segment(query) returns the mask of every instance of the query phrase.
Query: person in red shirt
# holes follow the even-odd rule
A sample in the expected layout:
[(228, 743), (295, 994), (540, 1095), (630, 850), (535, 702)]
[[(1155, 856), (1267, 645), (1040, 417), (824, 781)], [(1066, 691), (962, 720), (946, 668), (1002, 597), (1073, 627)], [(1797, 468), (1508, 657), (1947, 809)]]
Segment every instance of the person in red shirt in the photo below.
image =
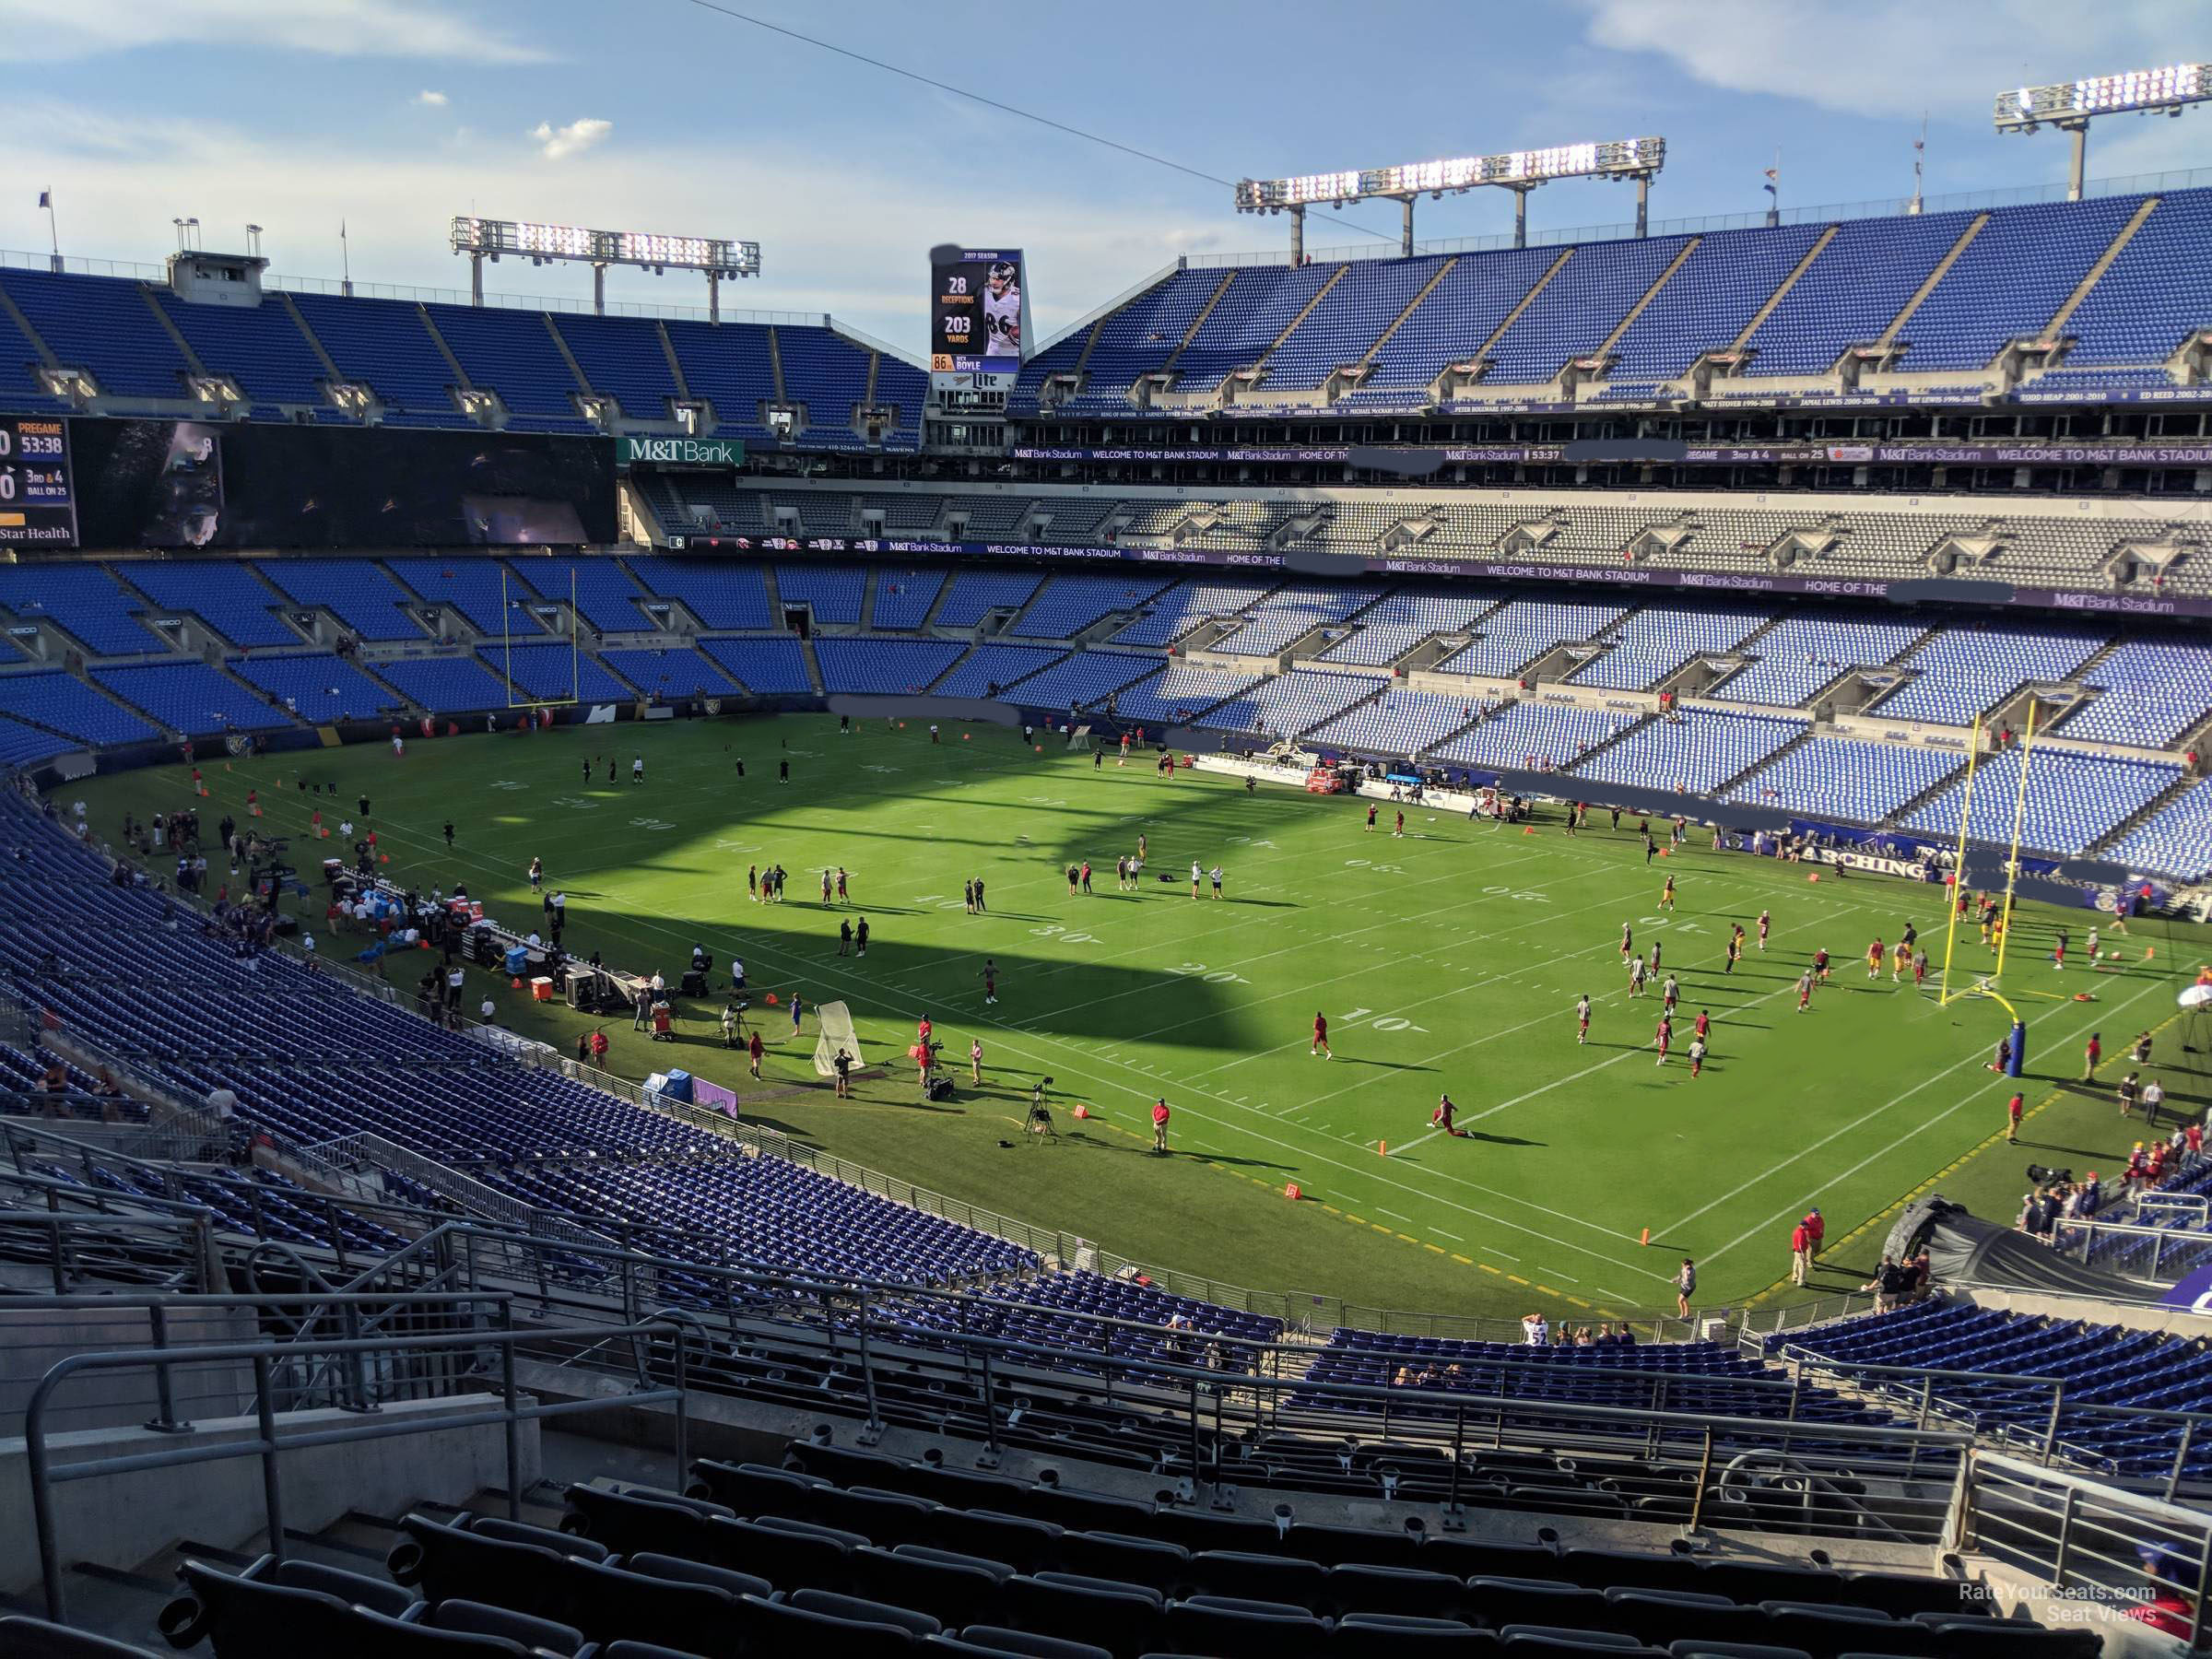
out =
[(1816, 1206), (1807, 1213), (1804, 1223), (1808, 1236), (1808, 1261), (1819, 1253), (1824, 1240), (1825, 1223), (1820, 1211)]
[(1708, 1035), (1711, 1019), (1709, 1012), (1700, 1009), (1694, 1023), (1694, 1036), (1702, 1039)]
[(1794, 1227), (1791, 1238), (1791, 1253), (1792, 1256), (1791, 1277), (1793, 1284), (1801, 1287), (1805, 1284), (1809, 1254), (1809, 1236), (1804, 1224), (1801, 1220)]
[(1469, 1133), (1454, 1127), (1456, 1106), (1450, 1099), (1448, 1093), (1440, 1095), (1440, 1100), (1432, 1114), (1431, 1124), (1449, 1135), (1465, 1138)]
[(929, 1042), (934, 1029), (931, 1022), (925, 1015), (919, 1019), (917, 1029), (917, 1038), (919, 1042), (925, 1045)]
[(1159, 1155), (1165, 1155), (1169, 1152), (1168, 1140), (1168, 1125), (1171, 1114), (1164, 1098), (1159, 1098), (1152, 1111), (1152, 1119), (1154, 1133), (1155, 1152)]
[(1663, 1015), (1655, 1029), (1655, 1041), (1658, 1053), (1654, 1065), (1664, 1065), (1671, 1045), (1672, 1032), (1672, 1020)]
[(1826, 983), (1830, 976), (1830, 955), (1824, 947), (1816, 950), (1813, 960), (1817, 982)]
[(1317, 1012), (1314, 1017), (1311, 1053), (1333, 1059), (1333, 1052), (1330, 1048), (1327, 1036), (1327, 1022), (1323, 1013)]
[(1620, 959), (1625, 962), (1632, 953), (1632, 934), (1630, 925), (1624, 922), (1619, 947)]
[(2092, 1032), (2085, 1047), (2085, 1067), (2083, 1080), (2092, 1080), (2101, 1058), (2100, 1033)]
[(1378, 811), (1377, 806), (1371, 802), (1367, 806), (1366, 816), (1365, 832), (1371, 833), (1374, 831)]
[(1877, 937), (1870, 943), (1867, 951), (1867, 977), (1871, 980), (1877, 978), (1881, 962), (1885, 954), (1885, 947), (1881, 938)]
[(2192, 1155), (2201, 1155), (2204, 1146), (2204, 1129), (2200, 1123), (2192, 1123), (2185, 1126), (2183, 1133), (2186, 1146)]
[(1405, 816), (1401, 808), (1394, 813), (1395, 824), (1394, 831), (1394, 838), (1403, 838), (1405, 827)]
[(1758, 928), (1759, 948), (1763, 952), (1765, 948), (1771, 926), (1771, 916), (1768, 911), (1762, 910), (1758, 919)]
[(595, 1030), (590, 1034), (589, 1043), (592, 1058), (594, 1063), (604, 1060), (608, 1051), (609, 1041), (603, 1030)]
[(2024, 1098), (2021, 1092), (2014, 1092), (2007, 1102), (2007, 1125), (2005, 1137), (2008, 1143), (2016, 1143), (2018, 1130), (2024, 1112)]
[(747, 1046), (749, 1070), (751, 1077), (757, 1080), (761, 1077), (760, 1066), (763, 1055), (763, 1041), (757, 1029), (751, 1033)]

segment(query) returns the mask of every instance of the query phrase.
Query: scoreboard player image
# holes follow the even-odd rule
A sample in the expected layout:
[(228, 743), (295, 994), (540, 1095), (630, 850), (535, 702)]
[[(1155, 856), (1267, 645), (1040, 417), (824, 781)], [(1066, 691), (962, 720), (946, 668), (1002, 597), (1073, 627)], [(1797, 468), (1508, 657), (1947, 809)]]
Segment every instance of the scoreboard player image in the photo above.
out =
[(1018, 267), (1012, 261), (999, 260), (990, 265), (982, 305), (985, 343), (985, 357), (1019, 359), (1021, 351), (1021, 298)]

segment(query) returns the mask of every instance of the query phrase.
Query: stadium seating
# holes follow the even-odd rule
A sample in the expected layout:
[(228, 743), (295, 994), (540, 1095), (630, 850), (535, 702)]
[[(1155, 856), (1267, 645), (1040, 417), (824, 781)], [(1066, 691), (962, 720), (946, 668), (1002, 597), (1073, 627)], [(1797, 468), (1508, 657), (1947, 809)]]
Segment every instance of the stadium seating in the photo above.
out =
[(94, 669), (91, 677), (104, 688), (148, 714), (165, 727), (193, 737), (278, 728), (294, 724), (285, 712), (220, 671), (197, 661)]
[(0, 713), (48, 729), (94, 747), (147, 741), (159, 735), (156, 729), (64, 672), (38, 672), (0, 677)]
[[(234, 673), (285, 705), (292, 712), (312, 723), (374, 718), (395, 705), (396, 698), (352, 663), (328, 652), (231, 659), (227, 665)], [(384, 669), (429, 666), (420, 659), (381, 665)], [(492, 683), (490, 703), (502, 703), (507, 700)], [(480, 701), (467, 707), (490, 706)], [(442, 712), (438, 704), (424, 704)]]
[(1179, 582), (1146, 601), (1139, 619), (1112, 635), (1114, 644), (1162, 646), (1173, 643), (1206, 619), (1239, 617), (1263, 596), (1273, 584), (1264, 581), (1235, 581), (1195, 580)]
[(280, 298), (265, 297), (260, 305), (248, 307), (185, 302), (165, 289), (153, 290), (164, 314), (205, 365), (229, 377), (253, 402), (328, 407), (324, 386), (330, 377)]
[(871, 626), (877, 629), (920, 629), (946, 583), (947, 573), (941, 570), (883, 570), (876, 573), (874, 604), (870, 615)]
[(636, 632), (654, 626), (637, 603), (643, 595), (618, 560), (610, 558), (559, 558), (509, 560), (509, 567), (547, 602), (566, 606), (572, 601), (587, 625), (602, 632)]
[(1594, 352), (1665, 272), (1685, 244), (1679, 237), (1597, 245), (1578, 250), (1489, 348), (1484, 383), (1548, 382), (1571, 359)]
[(858, 626), (866, 585), (865, 570), (855, 566), (827, 565), (782, 566), (775, 568), (776, 589), (786, 605), (810, 607), (817, 626)]
[(1308, 731), (1384, 689), (1389, 682), (1369, 676), (1300, 668), (1268, 677), (1218, 704), (1196, 721), (1197, 725), (1214, 729), (1245, 732), (1268, 739), (1290, 736)]
[(401, 557), (384, 561), (392, 573), (424, 600), (448, 606), (487, 638), (499, 639), (508, 634), (540, 641), (545, 635), (530, 607), (535, 595), (498, 562), (478, 557)]
[(994, 641), (978, 645), (934, 687), (936, 696), (985, 698), (1065, 659), (1069, 653), (1060, 648), (998, 643)]
[(813, 447), (844, 446), (862, 447), (852, 430), (856, 409), (865, 401), (871, 354), (826, 329), (781, 327), (777, 332), (777, 344), (786, 397), (805, 406), (808, 414), (806, 436)]
[(1613, 382), (1668, 380), (1684, 374), (1702, 353), (1726, 349), (1819, 237), (1822, 226), (1799, 226), (1719, 232), (1703, 238), (1621, 336), (1607, 372)]
[(1324, 303), (1315, 306), (1266, 360), (1263, 388), (1270, 392), (1316, 389), (1338, 368), (1359, 362), (1443, 265), (1442, 259), (1431, 256), (1413, 259), (1353, 261), (1347, 264)]
[[(502, 678), (476, 657), (399, 658), (378, 665), (378, 675), (410, 702), (433, 713), (454, 714), (505, 708), (515, 700)], [(260, 683), (263, 672), (282, 669), (279, 664), (255, 664), (241, 670)]]
[(579, 387), (554, 338), (547, 313), (484, 307), (432, 304), (424, 308), (431, 324), (476, 388), (494, 391), (513, 415), (557, 418), (584, 431), (574, 399)]
[[(2032, 786), (2022, 793), (2019, 775), (2026, 751), (2016, 747), (1984, 759), (1976, 771), (1966, 832), (1973, 839), (2002, 845), (2011, 841), (2016, 805), (2021, 806), (2020, 845), (2041, 853), (2079, 855), (2153, 801), (2183, 776), (2180, 766), (2115, 759), (2046, 747), (2032, 750)], [(1904, 818), (1903, 827), (1944, 838), (1958, 835), (1966, 786), (1963, 776)]]
[(1256, 364), (1335, 273), (1335, 265), (1303, 265), (1239, 268), (1188, 344), (1174, 359), (1174, 389), (1179, 393), (1208, 392), (1218, 387), (1232, 372)]
[(1435, 672), (1473, 677), (1510, 677), (1559, 644), (1593, 640), (1605, 633), (1622, 614), (1618, 606), (1512, 600), (1483, 619), (1476, 641), (1436, 665)]
[(822, 637), (814, 643), (825, 691), (831, 693), (893, 694), (917, 692), (929, 688), (966, 651), (961, 642), (949, 641)]
[(1113, 651), (1077, 652), (1029, 677), (1001, 695), (1000, 700), (1053, 714), (1063, 714), (1072, 706), (1088, 708), (1158, 669), (1161, 662), (1158, 655)]
[(629, 319), (561, 313), (550, 315), (549, 321), (594, 392), (615, 397), (624, 416), (636, 421), (666, 419), (672, 403), (682, 395), (656, 324)]
[(953, 573), (935, 621), (939, 628), (974, 628), (994, 610), (1018, 610), (1027, 604), (1043, 578), (1033, 572), (1016, 571), (963, 571)]
[(1307, 741), (1318, 750), (1340, 750), (1394, 759), (1422, 754), (1475, 720), (1477, 711), (1467, 700), (1392, 688), (1372, 703), (1357, 706), (1309, 733)]
[[(2212, 281), (2195, 253), (2212, 231), (2212, 192), (2188, 191), (2166, 194), (2067, 320), (2066, 332), (2075, 340), (2066, 356), (2066, 365), (2164, 364), (2180, 343), (2176, 324), (2186, 333), (2193, 326), (2184, 320), (2212, 316)], [(2161, 372), (2150, 384), (2171, 384)]]
[(281, 594), (260, 580), (249, 565), (223, 560), (135, 561), (119, 568), (119, 578), (147, 595), (160, 611), (195, 615), (232, 645), (247, 649), (298, 646), (302, 639), (279, 620), (276, 613), (282, 603)]
[(1320, 660), (1335, 665), (1388, 666), (1436, 634), (1466, 631), (1502, 597), (1496, 593), (1400, 592), (1390, 594), (1359, 616), (1358, 625), (1320, 653)]
[(150, 289), (134, 279), (65, 276), (11, 268), (0, 274), (0, 286), (63, 366), (88, 371), (102, 392), (111, 396), (175, 399), (184, 396), (190, 367), (159, 321)]
[(1913, 642), (1922, 630), (1908, 625), (1833, 618), (1809, 613), (1787, 618), (1746, 648), (1751, 662), (1711, 691), (1713, 699), (1787, 708), (1801, 706), (1852, 667), (1886, 665)]
[(1782, 755), (1731, 790), (1725, 798), (1785, 810), (1811, 818), (1872, 825), (1880, 824), (1963, 765), (1964, 756), (1951, 749), (1900, 743), (1866, 742), (1834, 736), (1817, 736)]
[(2200, 644), (2123, 642), (2080, 675), (2084, 683), (2097, 689), (2097, 696), (2061, 723), (2058, 735), (2070, 738), (2158, 747), (2171, 745), (2202, 722), (2212, 708), (2212, 652)]
[(1877, 705), (1884, 718), (1967, 724), (2025, 684), (2065, 680), (2106, 640), (2101, 634), (1957, 627), (1946, 629), (1905, 658), (1902, 665), (1916, 677)]
[(369, 385), (388, 411), (432, 418), (439, 425), (465, 426), (453, 395), (453, 371), (423, 324), (422, 308), (409, 302), (301, 293), (290, 297), (313, 336), (349, 382)]
[[(1939, 1299), (1887, 1312), (1769, 1335), (1769, 1355), (1800, 1352), (1831, 1362), (1911, 1366), (2049, 1379), (2065, 1385), (2057, 1422), (2057, 1439), (2075, 1458), (2119, 1475), (2164, 1477), (2173, 1468), (2183, 1429), (2179, 1422), (2095, 1416), (2078, 1408), (2100, 1404), (2200, 1413), (2212, 1406), (2212, 1354), (2193, 1338), (2076, 1320), (2027, 1315)], [(1942, 1416), (1962, 1418), (1983, 1431), (2020, 1430), (2039, 1445), (2053, 1414), (2052, 1390), (2014, 1381), (1978, 1382), (1963, 1377), (1936, 1381), (1932, 1402)], [(1920, 1386), (1907, 1380), (1869, 1378), (1871, 1390), (1900, 1399)], [(2212, 1447), (2191, 1446), (2186, 1463), (2193, 1477), (2212, 1471)]]
[(629, 562), (636, 576), (653, 594), (680, 602), (704, 628), (714, 630), (767, 630), (781, 626), (781, 618), (771, 613), (762, 571), (755, 566), (651, 555), (633, 557)]
[[(29, 767), (79, 747), (76, 739), (40, 730), (8, 715), (0, 715), (0, 767)], [(5, 703), (6, 698), (0, 696), (0, 703)]]
[(1018, 638), (1066, 640), (1113, 614), (1136, 611), (1166, 584), (1157, 579), (1118, 574), (1114, 575), (1054, 575), (1006, 631)]
[(1200, 713), (1216, 703), (1250, 691), (1261, 682), (1258, 675), (1175, 664), (1118, 690), (1116, 700), (1118, 717), (1124, 722), (1147, 726), (1186, 726), (1195, 723)]
[(632, 696), (594, 656), (582, 654), (567, 643), (501, 643), (486, 644), (477, 653), (480, 662), (496, 676), (512, 684), (514, 700), (533, 700), (605, 701), (626, 701)]
[(0, 565), (0, 605), (25, 622), (51, 622), (97, 655), (129, 655), (167, 650), (168, 642), (142, 621), (148, 609), (144, 602), (123, 590), (106, 570), (96, 565), (53, 563), (32, 566), (18, 563)]
[(711, 403), (719, 430), (733, 432), (750, 443), (775, 444), (779, 441), (764, 423), (764, 408), (777, 398), (767, 328), (739, 322), (712, 325), (694, 322), (672, 321), (663, 324), (683, 378), (692, 396)]
[(426, 632), (408, 612), (409, 595), (377, 564), (366, 559), (306, 559), (263, 560), (255, 567), (265, 580), (300, 606), (326, 610), (361, 639), (377, 641), (423, 641)]
[[(1180, 270), (1101, 319), (1089, 347), (1081, 393), (1063, 407), (1101, 413), (1128, 413), (1127, 391), (1139, 375), (1158, 370), (1177, 348), (1221, 280), (1220, 274)], [(1020, 382), (1034, 387), (1044, 366), (1038, 360), (1024, 365)]]
[(782, 636), (775, 639), (702, 639), (699, 648), (755, 695), (807, 694), (815, 689), (800, 641)]
[(1711, 794), (1807, 731), (1804, 721), (1690, 710), (1673, 717), (1652, 720), (1601, 754), (1574, 768), (1576, 775), (1597, 781), (1679, 793)]
[(1899, 338), (1906, 347), (1900, 367), (1912, 371), (1983, 369), (2015, 338), (2037, 336), (2141, 203), (2139, 197), (2124, 196), (2015, 207), (1995, 213), (1907, 321)]
[(649, 649), (601, 650), (598, 660), (640, 692), (667, 701), (697, 695), (715, 696), (736, 695), (741, 688), (715, 665), (690, 649)]
[(1752, 377), (1824, 374), (1853, 345), (1875, 342), (1974, 220), (1974, 214), (1960, 212), (1846, 222), (1746, 343), (1753, 355), (1747, 372)]
[(2212, 780), (2201, 780), (2125, 835), (2110, 851), (2109, 857), (2130, 867), (2199, 881), (2212, 876)]
[(1520, 701), (1510, 703), (1433, 753), (1436, 759), (1488, 769), (1566, 771), (1589, 751), (1612, 740), (1636, 723), (1636, 716), (1565, 705)]
[(1771, 618), (1763, 613), (1743, 611), (1711, 612), (1653, 606), (1635, 614), (1606, 640), (1605, 653), (1568, 677), (1574, 684), (1624, 689), (1641, 689), (1655, 686), (1696, 655), (1728, 652)]

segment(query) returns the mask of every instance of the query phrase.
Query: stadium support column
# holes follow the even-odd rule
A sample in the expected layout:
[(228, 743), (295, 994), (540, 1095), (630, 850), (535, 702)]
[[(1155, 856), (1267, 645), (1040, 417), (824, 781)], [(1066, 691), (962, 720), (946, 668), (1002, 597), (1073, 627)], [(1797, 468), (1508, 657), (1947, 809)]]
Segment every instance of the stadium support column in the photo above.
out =
[(594, 261), (593, 265), (594, 294), (594, 314), (604, 317), (605, 313), (605, 274), (606, 267), (606, 263)]
[(470, 254), (471, 286), (471, 304), (480, 307), (483, 303), (483, 281), (482, 277), (483, 255), (479, 251)]
[(1402, 229), (1401, 241), (1402, 254), (1407, 258), (1414, 254), (1414, 227), (1415, 199), (1411, 194), (1401, 198), (1402, 211)]
[(1514, 196), (1514, 229), (1513, 247), (1526, 248), (1526, 210), (1529, 195), (1535, 187), (1534, 183), (1514, 183), (1507, 186)]
[[(2071, 141), (2071, 154), (2067, 201), (2079, 202), (2083, 196), (2086, 165), (2086, 144), (2088, 124), (2086, 120), (2057, 123), (2060, 129), (2069, 135)], [(2177, 109), (2168, 113), (2180, 113)]]
[(1289, 209), (1291, 220), (1291, 242), (1290, 246), (1291, 265), (1295, 266), (1303, 264), (1305, 207), (1301, 205), (1294, 205)]
[(1646, 172), (1636, 176), (1636, 203), (1635, 235), (1639, 240), (1648, 237), (1648, 209), (1651, 175)]
[(710, 268), (707, 274), (709, 302), (709, 319), (711, 324), (719, 324), (719, 286), (720, 271)]

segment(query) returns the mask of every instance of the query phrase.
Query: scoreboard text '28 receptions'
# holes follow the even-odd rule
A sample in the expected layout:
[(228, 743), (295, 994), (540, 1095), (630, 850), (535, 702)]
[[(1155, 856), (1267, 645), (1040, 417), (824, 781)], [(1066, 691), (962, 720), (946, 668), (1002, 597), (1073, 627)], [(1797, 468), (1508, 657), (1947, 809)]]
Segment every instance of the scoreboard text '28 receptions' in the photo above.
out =
[(979, 390), (1010, 391), (1021, 363), (1029, 320), (1022, 255), (1019, 251), (946, 248), (933, 251), (930, 369), (940, 382)]

